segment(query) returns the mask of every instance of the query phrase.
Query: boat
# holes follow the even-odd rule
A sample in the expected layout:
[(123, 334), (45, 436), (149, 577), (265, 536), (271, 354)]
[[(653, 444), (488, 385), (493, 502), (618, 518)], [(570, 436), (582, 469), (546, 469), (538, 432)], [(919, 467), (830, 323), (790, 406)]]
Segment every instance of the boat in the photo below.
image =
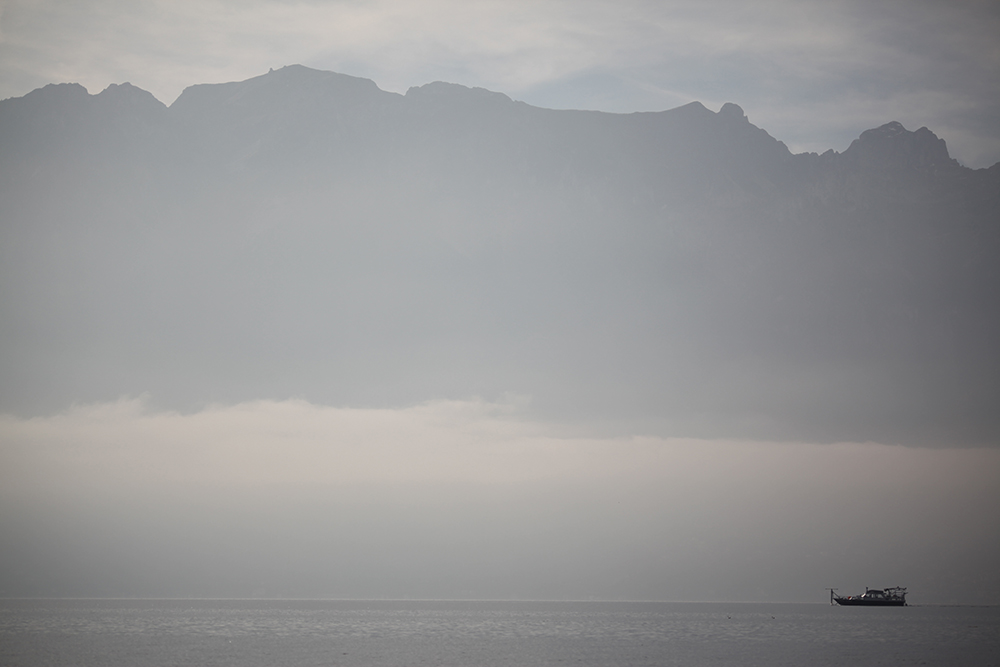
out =
[(831, 594), (831, 604), (837, 604), (845, 606), (907, 606), (905, 598), (908, 589), (901, 587), (895, 587), (883, 589), (870, 589), (866, 588), (865, 594), (842, 597), (833, 592), (837, 589), (829, 589)]

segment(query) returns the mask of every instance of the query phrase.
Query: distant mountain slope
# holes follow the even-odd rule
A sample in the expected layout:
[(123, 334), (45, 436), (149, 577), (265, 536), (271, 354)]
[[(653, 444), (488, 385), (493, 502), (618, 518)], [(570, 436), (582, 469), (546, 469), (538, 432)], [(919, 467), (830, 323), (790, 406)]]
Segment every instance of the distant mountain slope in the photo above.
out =
[(75, 84), (54, 85), (0, 103), (0, 271), (0, 410), (28, 413), (148, 391), (154, 403), (175, 406), (294, 395), (332, 404), (396, 405), (440, 397), (530, 395), (535, 415), (617, 432), (821, 440), (877, 440), (915, 444), (1000, 444), (1000, 329), (995, 294), (1000, 283), (1000, 166), (971, 171), (949, 158), (944, 142), (924, 127), (912, 133), (895, 122), (865, 132), (843, 153), (793, 155), (730, 103), (715, 114), (697, 103), (659, 113), (616, 114), (538, 109), (489, 91), (436, 82), (394, 95), (363, 79), (293, 65), (243, 82), (192, 86), (169, 107), (125, 83), (92, 96)]

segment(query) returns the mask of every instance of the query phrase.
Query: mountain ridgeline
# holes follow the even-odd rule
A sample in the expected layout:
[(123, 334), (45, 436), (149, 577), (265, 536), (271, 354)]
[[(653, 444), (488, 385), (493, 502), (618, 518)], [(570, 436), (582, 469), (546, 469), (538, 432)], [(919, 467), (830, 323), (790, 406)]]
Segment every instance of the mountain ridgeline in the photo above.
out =
[(1000, 166), (972, 171), (949, 157), (945, 143), (925, 127), (911, 133), (896, 122), (863, 132), (844, 153), (794, 154), (728, 103), (717, 114), (696, 103), (660, 113), (617, 114), (539, 109), (486, 90), (436, 82), (395, 95), (363, 79), (292, 65), (243, 82), (191, 86), (169, 107), (128, 83), (92, 95), (76, 84), (52, 85), (0, 103), (0, 411), (37, 415), (72, 403), (146, 394), (155, 405), (191, 410), (207, 403), (296, 396), (328, 405), (391, 406), (441, 398), (527, 396), (532, 416), (606, 432), (721, 437), (869, 441), (938, 446), (1000, 444), (1000, 312)]

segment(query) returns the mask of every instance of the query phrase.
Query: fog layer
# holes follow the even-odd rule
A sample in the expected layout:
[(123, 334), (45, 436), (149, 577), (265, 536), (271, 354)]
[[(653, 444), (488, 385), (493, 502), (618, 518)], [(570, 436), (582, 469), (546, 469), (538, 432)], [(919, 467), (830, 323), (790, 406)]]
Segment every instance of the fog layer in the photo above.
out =
[(914, 603), (993, 603), (1000, 598), (1000, 580), (993, 565), (1000, 556), (1000, 451), (980, 449), (931, 450), (868, 444), (815, 445), (660, 438), (580, 439), (524, 419), (517, 405), (477, 401), (428, 403), (405, 409), (333, 409), (300, 401), (260, 402), (215, 407), (190, 414), (155, 411), (134, 400), (78, 407), (50, 418), (0, 419), (0, 595), (391, 597), (824, 601), (824, 586), (839, 586), (844, 593), (882, 586), (909, 585)]

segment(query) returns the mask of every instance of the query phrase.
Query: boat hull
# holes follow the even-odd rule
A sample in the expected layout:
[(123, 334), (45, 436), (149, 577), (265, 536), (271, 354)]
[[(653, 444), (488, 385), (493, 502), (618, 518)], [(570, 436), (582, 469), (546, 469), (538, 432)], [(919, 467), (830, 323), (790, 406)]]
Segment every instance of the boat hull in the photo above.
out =
[(845, 606), (906, 606), (905, 600), (878, 600), (855, 598), (833, 598), (837, 604)]

